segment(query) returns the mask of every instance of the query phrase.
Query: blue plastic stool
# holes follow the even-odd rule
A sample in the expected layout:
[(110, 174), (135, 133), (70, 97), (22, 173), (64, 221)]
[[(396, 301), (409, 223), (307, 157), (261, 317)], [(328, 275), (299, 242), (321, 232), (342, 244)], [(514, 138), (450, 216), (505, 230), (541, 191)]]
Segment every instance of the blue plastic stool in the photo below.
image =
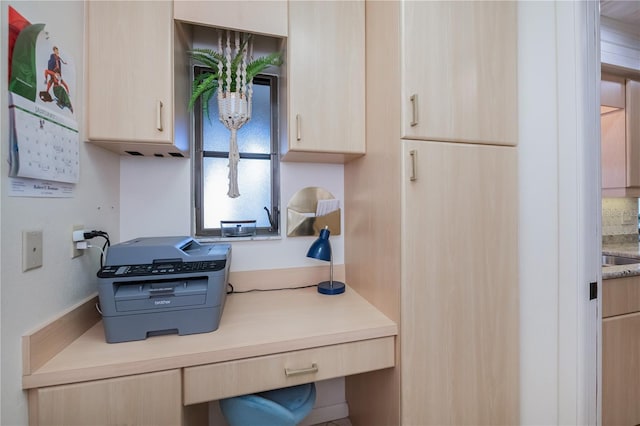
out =
[(295, 426), (307, 416), (313, 407), (316, 399), (316, 391), (314, 383), (300, 385), (253, 394), (245, 395), (224, 399), (219, 401), (222, 413), (230, 426)]

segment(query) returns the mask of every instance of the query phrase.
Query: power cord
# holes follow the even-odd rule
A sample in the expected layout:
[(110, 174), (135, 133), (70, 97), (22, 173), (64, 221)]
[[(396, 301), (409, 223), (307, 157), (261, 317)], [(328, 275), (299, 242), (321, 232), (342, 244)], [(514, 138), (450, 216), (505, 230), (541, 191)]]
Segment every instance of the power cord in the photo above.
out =
[(76, 247), (83, 250), (85, 249), (94, 248), (98, 249), (101, 253), (100, 261), (101, 263), (101, 268), (102, 266), (102, 262), (104, 255), (104, 249), (99, 246), (88, 244), (86, 241), (76, 242)]
[(236, 291), (231, 283), (228, 283), (228, 287), (232, 289), (227, 291), (227, 294), (235, 294), (255, 292), (281, 291), (284, 290), (294, 290), (315, 287), (317, 287), (317, 284), (303, 286), (293, 287), (278, 288), (268, 289), (253, 289), (241, 291)]
[[(105, 252), (110, 245), (110, 241), (108, 233), (104, 231), (96, 230), (89, 231), (77, 231), (78, 233), (82, 232), (81, 239), (74, 231), (74, 241), (77, 241), (76, 246), (78, 249), (82, 249), (95, 248), (99, 249), (101, 253), (100, 258), (100, 266), (102, 269), (104, 260)], [(86, 240), (88, 240), (97, 237), (102, 237), (105, 241), (102, 247), (88, 244)]]

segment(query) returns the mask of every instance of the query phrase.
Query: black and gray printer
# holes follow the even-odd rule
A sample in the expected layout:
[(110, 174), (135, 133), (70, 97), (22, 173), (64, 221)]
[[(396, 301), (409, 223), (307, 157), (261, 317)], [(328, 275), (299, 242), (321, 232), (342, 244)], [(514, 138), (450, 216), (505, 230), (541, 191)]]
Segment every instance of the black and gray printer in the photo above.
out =
[(104, 265), (98, 273), (98, 292), (106, 340), (110, 343), (141, 340), (154, 335), (176, 333), (180, 335), (210, 332), (218, 328), (226, 297), (231, 251), (231, 244), (202, 244), (187, 236), (173, 237), (160, 237), (138, 238), (111, 246), (107, 251)]

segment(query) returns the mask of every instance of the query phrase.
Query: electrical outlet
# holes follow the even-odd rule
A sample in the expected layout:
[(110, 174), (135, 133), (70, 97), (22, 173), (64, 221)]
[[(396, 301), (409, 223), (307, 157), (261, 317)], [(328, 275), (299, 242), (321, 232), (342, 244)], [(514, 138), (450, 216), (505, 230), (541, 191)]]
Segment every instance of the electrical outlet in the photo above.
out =
[(84, 229), (84, 225), (73, 225), (72, 234), (71, 241), (72, 239), (72, 248), (71, 257), (72, 259), (83, 255), (84, 251), (85, 250), (81, 250), (77, 249), (77, 244), (73, 240), (73, 231), (81, 230)]
[(23, 272), (33, 269), (41, 267), (43, 263), (43, 234), (41, 230), (36, 231), (23, 231), (22, 236), (23, 236), (22, 249), (22, 262)]

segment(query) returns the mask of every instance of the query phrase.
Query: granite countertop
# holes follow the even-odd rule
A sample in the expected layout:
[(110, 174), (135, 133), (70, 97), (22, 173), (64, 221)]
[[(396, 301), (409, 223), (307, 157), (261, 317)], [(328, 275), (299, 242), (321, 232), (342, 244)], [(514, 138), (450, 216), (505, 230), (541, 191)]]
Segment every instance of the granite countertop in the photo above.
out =
[(602, 268), (602, 280), (631, 276), (640, 275), (640, 242), (625, 242), (615, 243), (611, 242), (605, 243), (603, 241), (602, 250), (603, 255), (613, 255), (638, 258), (638, 264), (607, 266)]

